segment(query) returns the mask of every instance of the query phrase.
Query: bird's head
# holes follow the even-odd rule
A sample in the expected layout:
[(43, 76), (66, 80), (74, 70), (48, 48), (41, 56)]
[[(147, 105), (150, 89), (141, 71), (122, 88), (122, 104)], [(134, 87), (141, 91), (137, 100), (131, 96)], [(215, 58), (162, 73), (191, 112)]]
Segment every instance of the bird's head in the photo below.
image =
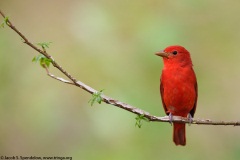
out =
[(173, 45), (175, 46), (170, 46), (166, 48), (162, 51), (161, 51), (154, 53), (158, 56), (159, 56), (163, 57), (164, 65), (185, 66), (192, 66), (192, 62), (191, 59), (190, 54), (184, 47), (177, 45)]

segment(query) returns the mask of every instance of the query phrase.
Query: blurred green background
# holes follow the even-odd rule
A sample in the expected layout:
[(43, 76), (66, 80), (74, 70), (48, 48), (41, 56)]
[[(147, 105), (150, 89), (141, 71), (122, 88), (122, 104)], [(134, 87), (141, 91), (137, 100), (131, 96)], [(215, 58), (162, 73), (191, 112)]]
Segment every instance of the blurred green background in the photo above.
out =
[[(170, 45), (177, 44), (185, 46), (191, 53), (195, 71), (197, 75), (199, 88), (199, 99), (195, 118), (208, 118), (214, 120), (240, 120), (239, 106), (240, 74), (239, 54), (240, 32), (240, 1), (212, 0), (181, 0), (177, 1), (157, 0), (140, 1), (136, 0), (95, 0), (90, 1), (84, 0), (59, 0), (52, 1), (44, 0), (40, 1), (26, 0), (22, 1), (8, 0), (0, 0), (0, 9), (9, 16), (14, 25), (34, 43), (43, 42), (53, 42), (48, 50), (55, 60), (76, 78), (98, 90), (103, 89), (105, 94), (114, 98), (145, 110), (156, 116), (165, 116), (159, 93), (159, 78), (163, 64), (161, 59), (153, 53)], [(17, 156), (70, 156), (74, 159), (87, 160), (113, 160), (177, 159), (181, 160), (224, 159), (240, 159), (240, 127), (224, 126), (209, 126), (197, 125), (187, 126), (187, 147), (176, 147), (172, 141), (172, 127), (166, 123), (144, 123), (141, 129), (134, 127), (136, 115), (106, 104), (96, 104), (92, 107), (87, 103), (92, 96), (79, 88), (61, 83), (47, 76), (45, 70), (31, 61), (37, 53), (22, 42), (19, 36), (7, 27), (0, 30), (0, 155)], [(63, 77), (55, 68), (50, 67), (51, 73)]]

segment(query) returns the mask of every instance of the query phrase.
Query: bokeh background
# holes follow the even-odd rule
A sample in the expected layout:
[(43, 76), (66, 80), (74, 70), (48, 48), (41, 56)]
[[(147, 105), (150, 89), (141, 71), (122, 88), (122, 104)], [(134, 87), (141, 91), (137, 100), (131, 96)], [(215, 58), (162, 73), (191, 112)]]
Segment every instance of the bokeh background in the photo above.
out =
[[(159, 78), (163, 64), (161, 59), (153, 53), (170, 45), (177, 44), (185, 46), (191, 53), (195, 71), (197, 75), (199, 87), (199, 99), (195, 118), (206, 118), (214, 120), (240, 120), (239, 102), (240, 92), (240, 56), (239, 52), (240, 42), (240, 1), (212, 0), (181, 0), (177, 1), (157, 0), (148, 0), (144, 1), (134, 0), (89, 0), (55, 0), (51, 1), (45, 0), (40, 1), (26, 0), (22, 1), (8, 0), (0, 0), (0, 8), (10, 19), (17, 28), (33, 43), (44, 42), (53, 42), (48, 51), (66, 70), (79, 80), (98, 90), (103, 89), (105, 94), (112, 97), (147, 111), (156, 116), (165, 116), (159, 93)], [(87, 160), (113, 160), (175, 159), (184, 160), (193, 159), (197, 160), (206, 159), (240, 159), (240, 128), (229, 126), (209, 126), (197, 125), (187, 126), (187, 147), (176, 147), (172, 141), (172, 127), (166, 123), (144, 123), (141, 129), (135, 127), (135, 115), (128, 112), (106, 104), (95, 104), (92, 108), (88, 102), (92, 96), (79, 88), (64, 84), (48, 77), (44, 69), (31, 61), (37, 53), (22, 42), (20, 37), (9, 28), (0, 29), (0, 155), (7, 156), (70, 156), (74, 159)], [(51, 73), (63, 77), (65, 77), (55, 69), (50, 67)]]

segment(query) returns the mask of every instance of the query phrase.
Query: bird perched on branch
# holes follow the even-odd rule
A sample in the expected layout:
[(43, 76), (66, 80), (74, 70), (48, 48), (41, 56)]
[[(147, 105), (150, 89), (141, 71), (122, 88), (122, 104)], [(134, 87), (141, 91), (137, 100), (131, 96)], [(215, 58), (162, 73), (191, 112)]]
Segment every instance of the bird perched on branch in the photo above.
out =
[[(191, 122), (195, 112), (197, 103), (198, 93), (196, 76), (192, 67), (193, 65), (191, 59), (190, 54), (183, 46), (173, 45), (175, 46), (170, 46), (166, 48), (162, 51), (157, 52), (156, 55), (161, 56), (163, 59), (164, 66), (162, 70), (162, 74), (160, 80), (160, 92), (163, 106), (166, 114), (169, 116), (170, 120), (172, 119), (172, 116), (177, 116), (188, 117), (190, 122)], [(176, 145), (182, 145), (182, 146), (186, 145), (185, 123), (179, 123), (173, 122), (173, 140)]]

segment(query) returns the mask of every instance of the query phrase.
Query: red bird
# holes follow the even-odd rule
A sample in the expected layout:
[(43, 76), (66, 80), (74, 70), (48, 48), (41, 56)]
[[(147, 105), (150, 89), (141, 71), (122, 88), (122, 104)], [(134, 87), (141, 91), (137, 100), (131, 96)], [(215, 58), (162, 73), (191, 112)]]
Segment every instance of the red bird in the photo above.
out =
[[(169, 116), (170, 120), (174, 116), (178, 116), (187, 117), (191, 120), (194, 115), (196, 108), (198, 95), (197, 82), (196, 77), (194, 71), (192, 67), (193, 65), (190, 57), (190, 53), (182, 46), (174, 45), (176, 46), (170, 46), (162, 51), (156, 53), (156, 55), (163, 57), (164, 66), (162, 72), (160, 83), (160, 90), (162, 102), (165, 112)], [(185, 123), (179, 123), (173, 122), (173, 140), (176, 145), (182, 145), (182, 146), (186, 145), (185, 127)]]

